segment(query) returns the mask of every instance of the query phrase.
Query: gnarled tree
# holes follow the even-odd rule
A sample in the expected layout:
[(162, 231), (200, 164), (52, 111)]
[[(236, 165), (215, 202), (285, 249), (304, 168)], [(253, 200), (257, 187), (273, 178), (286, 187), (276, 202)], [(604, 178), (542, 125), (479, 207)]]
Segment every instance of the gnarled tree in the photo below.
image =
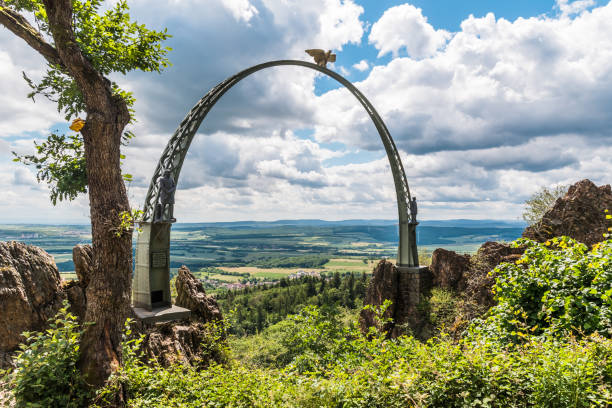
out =
[[(92, 275), (87, 290), (87, 307), (85, 320), (96, 324), (87, 326), (82, 340), (80, 365), (86, 380), (94, 387), (102, 385), (112, 371), (121, 364), (121, 334), (130, 303), (132, 263), (132, 245), (131, 232), (117, 234), (117, 228), (121, 223), (121, 214), (130, 210), (121, 170), (121, 145), (125, 138), (124, 129), (131, 119), (132, 96), (105, 77), (113, 72), (125, 73), (131, 70), (159, 71), (168, 64), (165, 55), (169, 49), (160, 45), (168, 36), (165, 31), (157, 32), (130, 21), (126, 1), (120, 1), (104, 12), (99, 12), (103, 0), (0, 0), (0, 24), (22, 39), (45, 58), (48, 64), (47, 74), (37, 84), (25, 77), (32, 88), (31, 98), (39, 94), (56, 101), (68, 120), (80, 114), (85, 116), (86, 124), (77, 135), (67, 139), (52, 134), (47, 144), (37, 145), (37, 155), (20, 158), (27, 163), (35, 163), (39, 171), (39, 177), (50, 183), (56, 198), (74, 198), (79, 192), (88, 191), (90, 204), (92, 239), (94, 255)], [(29, 13), (37, 29), (26, 18)], [(84, 175), (79, 180), (75, 175)]]

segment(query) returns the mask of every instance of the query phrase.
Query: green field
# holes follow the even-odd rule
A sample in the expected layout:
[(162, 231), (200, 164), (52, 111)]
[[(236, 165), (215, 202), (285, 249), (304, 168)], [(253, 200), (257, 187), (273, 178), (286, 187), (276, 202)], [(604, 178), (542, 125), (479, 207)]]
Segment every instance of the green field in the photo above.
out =
[[(299, 271), (315, 271), (321, 274), (339, 272), (353, 272), (357, 273), (366, 272), (371, 272), (377, 261), (372, 260), (368, 260), (367, 264), (363, 262), (362, 258), (349, 259), (345, 258), (332, 258), (321, 268), (271, 268), (249, 267), (221, 267), (220, 269), (229, 272), (248, 273), (250, 277), (274, 280), (280, 279), (296, 273)], [(241, 277), (216, 274), (208, 274), (209, 278), (229, 281), (231, 277), (239, 279), (231, 279), (232, 282), (239, 281)]]

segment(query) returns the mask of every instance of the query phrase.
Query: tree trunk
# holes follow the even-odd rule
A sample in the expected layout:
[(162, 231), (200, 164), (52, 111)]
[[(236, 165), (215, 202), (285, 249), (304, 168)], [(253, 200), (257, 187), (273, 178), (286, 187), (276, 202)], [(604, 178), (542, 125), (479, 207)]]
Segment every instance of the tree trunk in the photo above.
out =
[(117, 112), (105, 112), (104, 117), (98, 119), (95, 114), (88, 114), (83, 132), (87, 167), (94, 261), (94, 266), (86, 294), (87, 304), (85, 321), (96, 323), (87, 327), (81, 341), (81, 355), (80, 366), (87, 382), (96, 388), (103, 385), (108, 376), (119, 367), (121, 360), (121, 336), (130, 303), (132, 266), (132, 240), (131, 231), (117, 231), (121, 221), (118, 213), (129, 210), (129, 204), (120, 168), (120, 140), (124, 124)]
[(122, 133), (130, 118), (126, 102), (120, 97), (113, 94), (110, 81), (99, 72), (78, 46), (73, 29), (73, 0), (42, 0), (55, 46), (48, 44), (40, 33), (30, 25), (27, 19), (6, 6), (6, 1), (0, 0), (0, 25), (5, 26), (43, 56), (51, 64), (67, 72), (75, 81), (86, 105), (86, 123), (81, 132), (84, 140), (92, 232), (93, 256), (93, 265), (90, 282), (86, 292), (87, 304), (85, 321), (95, 323), (85, 327), (85, 332), (81, 341), (81, 358), (79, 363), (86, 381), (94, 387), (102, 386), (110, 374), (121, 365), (121, 336), (130, 303), (132, 267), (132, 240), (131, 231), (117, 231), (121, 223), (120, 213), (130, 210), (120, 166), (120, 150)]
[(58, 54), (65, 67), (76, 82), (83, 96), (87, 112), (86, 123), (81, 131), (84, 142), (92, 232), (92, 244), (94, 257), (92, 274), (86, 292), (87, 304), (85, 322), (95, 323), (85, 327), (85, 332), (81, 340), (81, 356), (79, 364), (86, 381), (96, 388), (103, 385), (110, 374), (121, 365), (121, 336), (130, 301), (132, 265), (132, 247), (131, 230), (117, 235), (117, 229), (121, 222), (119, 213), (130, 210), (120, 166), (120, 150), (122, 133), (130, 118), (126, 102), (120, 97), (112, 94), (110, 81), (97, 71), (77, 45), (72, 25), (72, 0), (43, 0)]

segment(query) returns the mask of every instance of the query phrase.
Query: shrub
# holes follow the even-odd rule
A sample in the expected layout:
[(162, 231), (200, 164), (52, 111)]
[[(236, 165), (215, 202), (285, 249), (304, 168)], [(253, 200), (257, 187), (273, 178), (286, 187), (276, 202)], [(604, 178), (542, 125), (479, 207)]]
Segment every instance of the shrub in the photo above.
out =
[(89, 396), (77, 366), (80, 353), (79, 342), (82, 332), (79, 328), (76, 317), (68, 311), (68, 304), (65, 300), (63, 306), (54, 317), (49, 320), (49, 328), (43, 332), (23, 333), (26, 339), (15, 359), (16, 367), (10, 376), (11, 385), (18, 406), (26, 406), (30, 408), (57, 407), (84, 407)]
[[(336, 328), (334, 323), (325, 323), (325, 313), (308, 307), (283, 328), (296, 332), (292, 336), (287, 332), (294, 358), (283, 370), (247, 367), (237, 361), (225, 366), (213, 365), (202, 371), (178, 365), (168, 369), (144, 365), (136, 359), (133, 364), (126, 364), (123, 374), (131, 397), (129, 405), (133, 407), (330, 407), (362, 408), (389, 407), (605, 407), (612, 402), (612, 341), (595, 334), (579, 340), (532, 336), (521, 344), (506, 348), (487, 338), (475, 338), (471, 341), (458, 344), (445, 337), (422, 343), (408, 336), (392, 340), (372, 332), (370, 338), (362, 337), (354, 326)], [(307, 363), (304, 358), (315, 358)]]
[(529, 225), (533, 225), (539, 222), (547, 211), (552, 208), (558, 198), (562, 197), (567, 193), (569, 186), (565, 185), (561, 185), (551, 188), (543, 187), (529, 198), (525, 203), (525, 209), (522, 215), (523, 219), (528, 222)]
[(580, 336), (596, 333), (606, 337), (612, 337), (612, 239), (597, 244), (590, 250), (584, 245), (568, 237), (559, 237), (543, 243), (539, 243), (525, 239), (518, 239), (513, 245), (526, 247), (524, 255), (514, 263), (502, 263), (494, 271), (496, 282), (493, 289), (498, 304), (491, 308), (486, 319), (473, 324), (471, 330), (492, 338), (497, 338), (501, 343), (510, 342), (517, 342), (529, 335), (551, 334), (560, 338), (569, 335)]

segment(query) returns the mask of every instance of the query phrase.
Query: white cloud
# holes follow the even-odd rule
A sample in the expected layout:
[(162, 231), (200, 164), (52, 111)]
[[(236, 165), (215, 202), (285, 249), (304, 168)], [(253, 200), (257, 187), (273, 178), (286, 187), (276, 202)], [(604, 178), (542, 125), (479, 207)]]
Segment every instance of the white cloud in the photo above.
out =
[(595, 5), (595, 0), (579, 0), (575, 1), (563, 0), (556, 0), (556, 6), (561, 12), (563, 16), (569, 16), (580, 13), (589, 8)]
[(409, 4), (404, 4), (387, 9), (379, 20), (373, 24), (368, 40), (379, 50), (379, 58), (390, 51), (394, 57), (398, 56), (400, 49), (405, 48), (410, 57), (423, 58), (431, 56), (439, 49), (444, 46), (451, 34), (444, 30), (436, 30), (427, 22), (427, 18), (422, 15), (422, 10)]
[[(6, 52), (0, 50), (0, 79), (2, 79), (2, 90), (0, 94), (0, 139), (12, 136), (18, 136), (26, 132), (46, 132), (53, 123), (63, 120), (56, 110), (55, 106), (43, 97), (38, 96), (35, 103), (26, 97), (31, 90), (25, 82), (21, 74), (25, 67), (21, 64), (21, 60), (15, 60)], [(0, 29), (0, 40), (1, 44), (13, 45), (17, 42), (22, 40), (10, 37), (12, 34)], [(27, 75), (35, 79), (41, 77), (42, 73), (40, 69), (27, 69)], [(29, 55), (25, 53), (25, 59), (35, 59), (40, 61), (42, 66), (42, 59), (32, 51)], [(25, 43), (21, 46), (25, 48)]]
[[(609, 114), (612, 102), (612, 5), (587, 10), (578, 4), (558, 2), (561, 12), (556, 18), (542, 17), (509, 21), (490, 15), (465, 19), (459, 32), (452, 35), (431, 26), (419, 10), (407, 4), (390, 9), (373, 25), (369, 40), (381, 54), (408, 55), (371, 68), (366, 79), (356, 84), (383, 117), (401, 152), (411, 190), (419, 199), (422, 218), (517, 218), (523, 201), (541, 185), (566, 184), (588, 177), (599, 184), (609, 183), (612, 172), (612, 119)], [(382, 152), (382, 145), (366, 111), (348, 91), (339, 88), (315, 97), (316, 73), (301, 68), (283, 67), (259, 72), (230, 90), (208, 115), (190, 149), (178, 186), (176, 214), (180, 221), (299, 218), (394, 218), (397, 214), (393, 181), (386, 157), (360, 164), (341, 164), (336, 160), (348, 152), (325, 147), (320, 142), (342, 142), (348, 148)], [(127, 149), (126, 170), (136, 178), (127, 191), (134, 206), (142, 205), (151, 174), (172, 131), (199, 97), (223, 79), (244, 68), (267, 60), (290, 58), (307, 60), (304, 49), (313, 47), (340, 50), (347, 43), (359, 43), (363, 35), (362, 8), (351, 1), (266, 0), (234, 3), (243, 12), (256, 4), (256, 14), (231, 14), (225, 1), (170, 0), (167, 14), (156, 13), (145, 0), (132, 0), (133, 13), (142, 22), (158, 28), (170, 24), (173, 67), (161, 76), (137, 73), (119, 80), (137, 96), (137, 137)], [(31, 151), (31, 137), (41, 137), (58, 116), (53, 105), (33, 104), (23, 97), (27, 90), (18, 73), (24, 68), (36, 75), (42, 65), (32, 63), (29, 55), (10, 40), (0, 53), (0, 86), (10, 95), (0, 101), (9, 108), (0, 110), (0, 189), (8, 193), (0, 198), (0, 213), (9, 220), (21, 211), (14, 202), (26, 200), (33, 210), (23, 219), (44, 213), (87, 221), (86, 199), (56, 210), (49, 205), (46, 189), (32, 184), (32, 175), (19, 170), (1, 150)], [(314, 129), (314, 142), (295, 136), (302, 129)], [(7, 133), (7, 129), (24, 129), (34, 133)], [(352, 66), (370, 68), (365, 59)], [(22, 135), (25, 139), (6, 138), (10, 134)], [(0, 31), (0, 41), (12, 36)]]
[(241, 20), (248, 23), (252, 18), (258, 14), (258, 10), (255, 6), (251, 4), (249, 0), (222, 0), (223, 6), (227, 8), (231, 13), (236, 20)]
[(315, 39), (318, 48), (328, 48), (341, 50), (343, 45), (349, 43), (359, 44), (363, 33), (363, 24), (358, 18), (364, 11), (361, 6), (357, 5), (351, 0), (325, 0), (319, 18), (320, 30)]
[(367, 61), (368, 60), (361, 60), (360, 62), (353, 65), (353, 68), (363, 72), (369, 69), (369, 65)]
[[(496, 18), (491, 14), (481, 18), (470, 17), (462, 23), (462, 31), (455, 34), (444, 51), (425, 59), (397, 58), (385, 65), (373, 67), (367, 79), (355, 85), (370, 99), (386, 121), (398, 145), (407, 151), (421, 153), (444, 150), (464, 150), (509, 145), (521, 145), (538, 136), (572, 134), (595, 139), (608, 135), (612, 122), (609, 112), (612, 101), (612, 25), (606, 23), (612, 18), (612, 4), (583, 14), (573, 19), (539, 18), (519, 19), (514, 22)], [(325, 133), (316, 132), (317, 141), (330, 141), (330, 135), (339, 135), (342, 141), (350, 145), (373, 149), (378, 142), (371, 136), (368, 118), (345, 90), (333, 90), (318, 98), (317, 129), (326, 129)]]
[(328, 184), (325, 175), (313, 170), (307, 171), (300, 171), (284, 163), (277, 159), (272, 160), (264, 160), (257, 163), (256, 167), (260, 175), (285, 180), (290, 180), (290, 183), (295, 184), (303, 185), (311, 187), (322, 187)]

